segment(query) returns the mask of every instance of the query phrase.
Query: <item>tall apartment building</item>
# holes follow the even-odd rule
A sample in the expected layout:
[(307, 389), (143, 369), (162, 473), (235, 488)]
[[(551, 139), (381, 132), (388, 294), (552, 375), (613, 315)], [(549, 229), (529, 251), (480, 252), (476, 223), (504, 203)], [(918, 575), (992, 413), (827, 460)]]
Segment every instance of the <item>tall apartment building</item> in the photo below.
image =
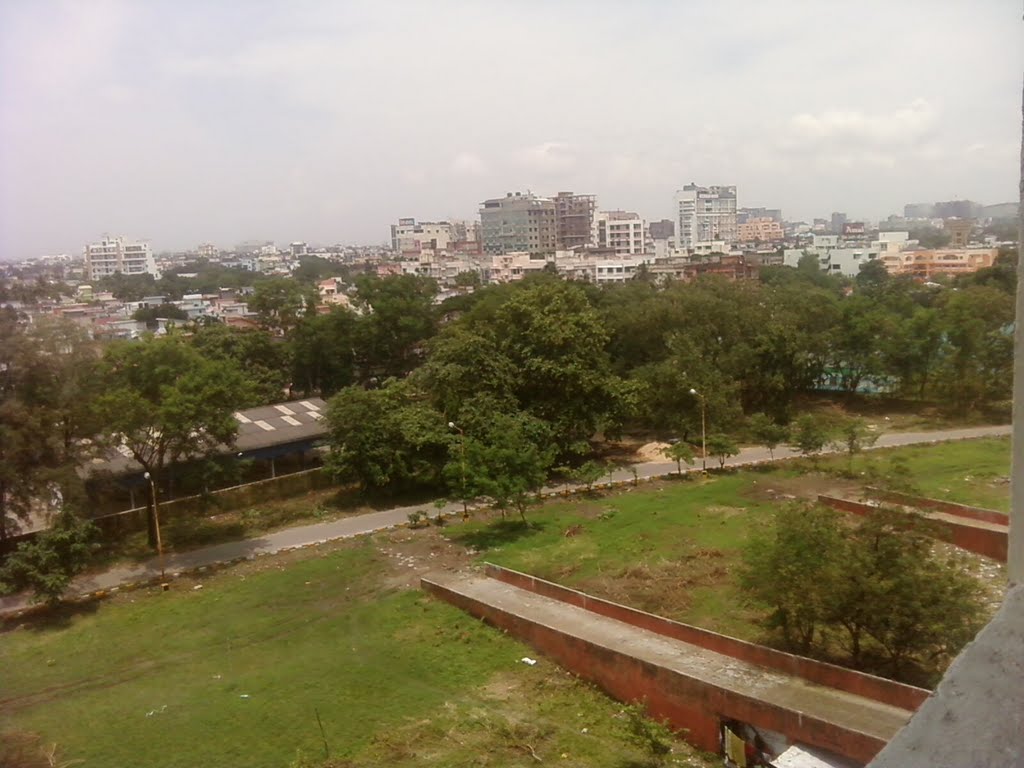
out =
[(594, 216), (592, 243), (601, 248), (613, 249), (617, 255), (640, 255), (645, 253), (648, 234), (646, 222), (636, 212), (619, 211), (600, 211)]
[(101, 242), (87, 245), (84, 247), (85, 279), (92, 281), (118, 273), (129, 275), (136, 274), (150, 274), (159, 279), (160, 273), (155, 263), (149, 243), (144, 241), (129, 241), (122, 237), (105, 237)]
[(424, 249), (444, 250), (448, 248), (450, 243), (458, 239), (453, 225), (448, 221), (428, 222), (417, 222), (415, 218), (400, 218), (397, 225), (391, 225), (391, 238), (392, 250), (399, 253), (406, 252), (419, 252)]
[(593, 195), (580, 195), (569, 192), (559, 192), (553, 199), (556, 211), (556, 249), (561, 250), (568, 250), (592, 244), (592, 231), (597, 198)]
[(504, 198), (494, 198), (482, 202), (479, 210), (483, 253), (497, 255), (516, 252), (526, 252), (533, 256), (552, 254), (558, 248), (557, 209), (554, 200), (529, 193), (507, 193)]
[(701, 187), (691, 183), (676, 192), (674, 200), (677, 224), (676, 228), (677, 248), (693, 248), (697, 243), (721, 240), (730, 245), (736, 242), (738, 236), (737, 221), (737, 195), (735, 186), (721, 186)]

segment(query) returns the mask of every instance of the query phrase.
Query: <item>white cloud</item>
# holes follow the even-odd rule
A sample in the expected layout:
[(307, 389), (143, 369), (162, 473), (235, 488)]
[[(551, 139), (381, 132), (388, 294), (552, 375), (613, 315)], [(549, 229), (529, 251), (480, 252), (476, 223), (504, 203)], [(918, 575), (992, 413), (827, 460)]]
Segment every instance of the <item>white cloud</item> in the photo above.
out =
[(577, 159), (575, 154), (567, 143), (555, 141), (547, 141), (539, 144), (521, 149), (516, 156), (518, 162), (529, 169), (543, 173), (549, 173), (567, 171), (576, 164)]
[(462, 176), (480, 176), (486, 173), (487, 169), (485, 164), (478, 154), (464, 151), (459, 153), (452, 162), (451, 169), (454, 174)]

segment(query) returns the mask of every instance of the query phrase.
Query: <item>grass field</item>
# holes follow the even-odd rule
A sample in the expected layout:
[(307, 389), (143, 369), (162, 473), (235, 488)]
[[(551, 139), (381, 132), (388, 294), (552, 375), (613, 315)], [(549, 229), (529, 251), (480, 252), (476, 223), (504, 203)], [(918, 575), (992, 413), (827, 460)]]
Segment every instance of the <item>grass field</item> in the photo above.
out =
[[(353, 765), (534, 765), (530, 749), (570, 766), (642, 764), (643, 752), (628, 743), (620, 706), (544, 662), (532, 668), (519, 662), (530, 650), (453, 608), (412, 590), (387, 588), (390, 564), (369, 540), (290, 561), (272, 557), (207, 577), (199, 590), (179, 581), (171, 593), (135, 592), (45, 625), (27, 626), (0, 635), (0, 730), (37, 732), (60, 745), (62, 756), (84, 760), (83, 765), (191, 768), (195, 766), (289, 766), (300, 750), (310, 757), (323, 757), (324, 747), (317, 721), (318, 712), (332, 756), (354, 759)], [(680, 757), (696, 754), (677, 742)]]
[[(874, 452), (856, 459), (851, 474), (846, 458), (825, 459), (816, 473), (796, 463), (691, 479), (658, 481), (612, 495), (559, 501), (529, 512), (530, 525), (485, 518), (440, 529), (405, 531), (255, 561), (203, 576), (201, 581), (178, 580), (170, 593), (130, 592), (42, 623), (9, 626), (0, 635), (0, 731), (35, 732), (87, 766), (289, 766), (300, 750), (312, 759), (324, 756), (324, 736), (333, 756), (350, 759), (353, 766), (527, 766), (542, 760), (568, 766), (639, 766), (648, 764), (644, 752), (630, 741), (624, 708), (543, 661), (533, 668), (518, 662), (530, 649), (414, 589), (416, 570), (402, 548), (418, 547), (419, 562), (435, 568), (446, 551), (454, 568), (472, 558), (490, 560), (734, 636), (759, 640), (758, 609), (745, 604), (733, 581), (743, 544), (767, 524), (780, 499), (857, 491), (861, 471), (885, 477), (897, 455), (918, 492), (999, 508), (1006, 508), (1009, 440), (981, 440)], [(676, 742), (676, 765), (717, 765)]]

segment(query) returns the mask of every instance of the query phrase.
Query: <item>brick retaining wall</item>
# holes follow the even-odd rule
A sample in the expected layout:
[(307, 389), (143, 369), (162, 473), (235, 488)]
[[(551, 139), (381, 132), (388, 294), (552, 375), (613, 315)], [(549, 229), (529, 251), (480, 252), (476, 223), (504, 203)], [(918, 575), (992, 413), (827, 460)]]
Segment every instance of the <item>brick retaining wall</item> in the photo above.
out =
[(866, 487), (866, 494), (873, 498), (919, 509), (931, 509), (961, 517), (986, 522), (1004, 525), (1008, 525), (1009, 519), (1007, 514), (999, 511), (952, 502), (911, 495), (873, 487)]
[[(1008, 526), (972, 519), (951, 520), (946, 517), (937, 517), (933, 514), (925, 517), (939, 527), (946, 540), (958, 547), (1004, 563), (1007, 561), (1008, 539)], [(818, 501), (834, 509), (864, 516), (877, 509), (876, 505), (823, 495), (818, 495)]]
[(930, 695), (930, 691), (853, 670), (787, 653), (665, 618), (616, 603), (516, 571), (488, 563), (485, 570), (489, 576), (518, 587), (656, 633), (754, 664), (783, 672), (819, 684), (913, 711)]

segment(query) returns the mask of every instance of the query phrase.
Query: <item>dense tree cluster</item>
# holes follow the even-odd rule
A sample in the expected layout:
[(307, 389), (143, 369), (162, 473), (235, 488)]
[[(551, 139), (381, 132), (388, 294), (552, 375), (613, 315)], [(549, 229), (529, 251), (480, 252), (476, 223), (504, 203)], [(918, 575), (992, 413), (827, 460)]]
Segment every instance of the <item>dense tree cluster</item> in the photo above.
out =
[(917, 515), (880, 509), (853, 526), (842, 515), (826, 508), (794, 505), (779, 510), (771, 534), (754, 539), (749, 547), (741, 583), (747, 594), (770, 608), (764, 624), (789, 650), (838, 657), (852, 666), (920, 684), (929, 684), (981, 626), (983, 613), (977, 581), (953, 557), (940, 555), (934, 547), (934, 533), (925, 519)]

